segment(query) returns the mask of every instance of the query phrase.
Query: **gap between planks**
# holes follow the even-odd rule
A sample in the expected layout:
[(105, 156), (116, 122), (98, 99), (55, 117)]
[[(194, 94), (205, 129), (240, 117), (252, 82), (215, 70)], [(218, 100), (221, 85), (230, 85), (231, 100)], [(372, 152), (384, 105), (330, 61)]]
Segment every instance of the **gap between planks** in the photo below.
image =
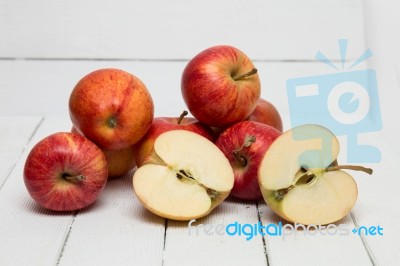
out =
[(41, 118), (35, 127), (25, 144), (18, 155), (15, 161), (10, 169), (10, 171), (6, 174), (6, 178), (4, 180), (0, 185), (0, 192), (1, 190), (15, 168), (17, 164), (28, 147), (33, 138), (36, 134), (38, 130), (46, 118), (42, 117)]

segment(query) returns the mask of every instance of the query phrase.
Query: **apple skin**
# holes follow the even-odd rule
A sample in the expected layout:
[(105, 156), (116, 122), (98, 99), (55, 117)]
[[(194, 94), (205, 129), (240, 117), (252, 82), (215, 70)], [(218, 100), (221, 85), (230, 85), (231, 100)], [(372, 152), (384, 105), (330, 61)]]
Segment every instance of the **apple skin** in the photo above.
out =
[[(233, 169), (235, 179), (234, 186), (230, 194), (235, 197), (244, 200), (257, 200), (263, 197), (262, 196), (258, 181), (258, 171), (260, 163), (266, 152), (275, 139), (279, 137), (282, 134), (278, 130), (268, 125), (253, 121), (242, 121), (231, 126), (221, 133), (216, 142), (216, 144), (226, 156), (230, 163)], [(249, 136), (255, 136), (255, 142), (251, 143), (249, 147), (242, 147)], [(237, 151), (237, 155), (235, 157), (235, 151)]]
[[(108, 178), (114, 178), (119, 177), (127, 173), (136, 167), (135, 158), (135, 149), (133, 145), (129, 147), (124, 149), (116, 150), (108, 150), (102, 149), (107, 161), (108, 169)], [(79, 134), (83, 136), (84, 135), (74, 127), (72, 127), (70, 132), (74, 133)]]
[(196, 119), (192, 117), (183, 117), (179, 123), (179, 117), (159, 117), (154, 119), (152, 124), (146, 135), (135, 145), (135, 152), (136, 156), (135, 159), (137, 167), (142, 166), (147, 157), (151, 155), (156, 138), (161, 134), (168, 131), (175, 130), (185, 130), (193, 132), (198, 134), (210, 140), (210, 141), (214, 141), (214, 135), (210, 128), (200, 122)]
[(243, 120), (250, 116), (256, 107), (258, 99), (260, 98), (260, 82), (258, 74), (256, 73), (243, 78), (238, 77), (256, 69), (250, 59), (241, 51), (231, 46), (225, 45), (220, 45), (209, 48), (196, 55), (186, 66), (183, 72), (181, 82), (181, 90), (183, 98), (189, 110), (196, 119), (210, 126), (217, 127), (224, 127)]
[(143, 137), (151, 125), (154, 113), (154, 107), (152, 99), (146, 87), (138, 78), (131, 74), (122, 70), (116, 69), (99, 69), (83, 77), (75, 86), (70, 96), (69, 105), (70, 117), (75, 128), (85, 136), (102, 148), (109, 150), (114, 149), (123, 149), (133, 145)]
[(132, 146), (127, 148), (118, 150), (103, 150), (107, 161), (108, 167), (108, 178), (111, 179), (119, 177), (124, 175), (136, 167), (135, 158), (135, 148)]
[[(77, 134), (66, 132), (59, 132), (46, 137), (35, 145), (30, 152), (26, 160), (24, 168), (24, 179), (25, 185), (30, 195), (38, 204), (47, 209), (57, 211), (72, 211), (81, 209), (86, 207), (94, 202), (106, 185), (108, 173), (106, 159), (102, 151), (92, 142), (86, 138)], [(82, 180), (76, 178), (78, 176), (85, 176)], [(68, 180), (67, 176), (71, 178), (75, 177), (74, 180)]]
[(278, 111), (274, 105), (270, 102), (264, 99), (260, 98), (255, 109), (248, 119), (246, 120), (253, 121), (254, 121), (266, 124), (273, 127), (277, 129), (278, 131), (283, 132), (283, 125), (281, 117)]

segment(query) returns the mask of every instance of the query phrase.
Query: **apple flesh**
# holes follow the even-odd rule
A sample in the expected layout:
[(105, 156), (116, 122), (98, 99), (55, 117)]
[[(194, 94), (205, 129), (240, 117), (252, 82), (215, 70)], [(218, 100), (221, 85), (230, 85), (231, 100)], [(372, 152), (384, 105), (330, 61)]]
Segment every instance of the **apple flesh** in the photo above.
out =
[(77, 134), (65, 132), (59, 132), (51, 135), (38, 142), (31, 150), (26, 160), (24, 168), (24, 181), (27, 189), (30, 195), (38, 204), (47, 209), (58, 211), (72, 211), (81, 209), (86, 207), (93, 203), (104, 188), (106, 184), (108, 172), (106, 159), (102, 151), (96, 145), (86, 138)]
[(257, 70), (250, 59), (241, 51), (235, 47), (224, 45), (209, 48), (196, 55), (186, 66), (182, 74), (181, 89), (183, 98), (189, 110), (196, 119), (210, 126), (217, 127), (224, 127), (243, 120), (250, 116), (256, 107), (258, 99), (260, 98), (260, 82)]
[(196, 133), (184, 130), (172, 130), (159, 135), (155, 141), (153, 153), (146, 161), (144, 165), (137, 169), (133, 177), (133, 187), (136, 195), (145, 208), (153, 213), (162, 217), (177, 220), (187, 220), (196, 219), (207, 215), (227, 197), (232, 189), (234, 180), (232, 168), (222, 152), (212, 142)]
[(217, 147), (218, 146), (228, 159), (234, 171), (234, 186), (230, 194), (235, 197), (244, 200), (257, 200), (262, 197), (257, 176), (260, 163), (265, 153), (276, 138), (282, 134), (279, 131), (272, 127), (264, 124), (252, 121), (242, 121), (226, 129), (219, 137), (216, 142)]
[(90, 73), (84, 77), (77, 83), (70, 96), (69, 105), (70, 117), (75, 128), (85, 136), (102, 148), (107, 150), (128, 148), (140, 140), (145, 134), (149, 128), (152, 122), (154, 110), (153, 101), (145, 85), (135, 76), (122, 70), (116, 69), (101, 69)]
[(258, 173), (259, 183), (264, 199), (273, 212), (288, 221), (307, 225), (311, 224), (320, 225), (332, 223), (341, 219), (349, 213), (356, 203), (358, 191), (353, 177), (340, 169), (348, 169), (364, 171), (371, 174), (373, 170), (359, 166), (337, 166), (336, 159), (339, 153), (339, 142), (332, 132), (325, 128), (317, 125), (303, 125), (287, 131), (274, 141), (262, 159)]
[(213, 132), (207, 126), (200, 122), (196, 119), (191, 117), (184, 117), (189, 113), (185, 110), (180, 117), (158, 117), (154, 119), (150, 128), (146, 134), (135, 146), (136, 156), (135, 155), (136, 164), (139, 168), (145, 160), (152, 152), (155, 139), (161, 134), (168, 131), (177, 129), (186, 130), (196, 133), (212, 141), (214, 140)]
[(260, 98), (255, 109), (248, 119), (246, 120), (259, 122), (273, 127), (277, 129), (278, 131), (282, 132), (283, 130), (283, 125), (281, 117), (278, 111), (274, 105), (270, 102), (264, 99)]

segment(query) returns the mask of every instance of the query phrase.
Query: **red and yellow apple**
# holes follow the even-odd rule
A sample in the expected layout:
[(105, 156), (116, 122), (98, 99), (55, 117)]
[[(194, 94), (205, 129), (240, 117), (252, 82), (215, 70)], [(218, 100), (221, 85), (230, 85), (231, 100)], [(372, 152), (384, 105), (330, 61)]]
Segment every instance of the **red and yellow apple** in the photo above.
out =
[(101, 150), (93, 142), (82, 136), (74, 133), (60, 132), (51, 135), (38, 142), (31, 150), (26, 160), (24, 168), (24, 181), (27, 189), (31, 197), (40, 205), (47, 209), (58, 211), (69, 211), (78, 210), (88, 206), (94, 202), (106, 185), (108, 175), (106, 158)]
[(136, 165), (135, 160), (135, 150), (133, 146), (130, 147), (118, 150), (103, 150), (104, 153), (107, 161), (108, 167), (108, 177), (110, 178), (114, 178), (119, 177), (127, 173), (133, 169), (134, 169)]
[[(113, 178), (121, 176), (127, 173), (131, 170), (135, 168), (136, 165), (135, 160), (135, 150), (134, 146), (130, 146), (130, 147), (122, 149), (116, 150), (110, 150), (102, 149), (107, 161), (108, 169), (108, 177)], [(71, 132), (82, 135), (84, 135), (74, 128), (76, 127), (72, 127)]]
[(234, 47), (226, 45), (222, 45), (209, 48), (201, 52), (192, 59), (186, 66), (183, 72), (181, 82), (181, 89), (183, 98), (189, 110), (196, 119), (210, 126), (217, 127), (224, 127), (243, 120), (250, 116), (256, 107), (258, 99), (260, 98), (260, 82), (257, 70), (248, 56), (238, 49)]
[(258, 122), (250, 121), (243, 121), (233, 125), (222, 132), (218, 138), (216, 144), (228, 159), (234, 171), (234, 186), (231, 193), (234, 197), (245, 200), (256, 200), (262, 197), (258, 181), (258, 171), (260, 163), (265, 153), (273, 142), (277, 138), (282, 134), (279, 131), (272, 127)]
[(282, 132), (283, 128), (283, 125), (281, 117), (278, 111), (274, 105), (270, 102), (264, 99), (260, 98), (255, 109), (248, 119), (246, 120), (259, 122), (265, 124), (266, 124), (275, 128), (279, 131)]
[(191, 117), (184, 117), (189, 113), (185, 110), (180, 117), (162, 117), (154, 118), (153, 122), (150, 128), (145, 136), (135, 145), (136, 160), (136, 164), (139, 168), (148, 156), (150, 155), (153, 149), (155, 139), (161, 134), (168, 131), (180, 129), (190, 131), (198, 134), (212, 141), (213, 141), (213, 132), (207, 126), (200, 122), (196, 119)]
[(90, 73), (84, 77), (77, 83), (70, 96), (69, 103), (70, 116), (74, 127), (85, 136), (104, 149), (123, 149), (133, 145), (141, 139), (146, 133), (152, 123), (154, 108), (152, 99), (146, 87), (141, 80), (129, 73), (118, 69), (101, 69)]

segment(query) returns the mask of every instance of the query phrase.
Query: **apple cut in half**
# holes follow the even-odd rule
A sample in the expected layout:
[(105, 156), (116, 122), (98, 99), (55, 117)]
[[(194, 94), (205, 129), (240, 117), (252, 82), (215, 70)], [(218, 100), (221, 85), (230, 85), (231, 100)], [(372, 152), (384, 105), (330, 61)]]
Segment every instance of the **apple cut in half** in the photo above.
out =
[(233, 187), (234, 179), (233, 171), (227, 159), (217, 146), (207, 139), (195, 133), (184, 130), (173, 130), (161, 134), (156, 138), (152, 154), (145, 160), (144, 165), (137, 169), (133, 177), (133, 187), (136, 195), (145, 208), (157, 215), (166, 218), (177, 220), (189, 220), (199, 218), (207, 215), (227, 197)]
[(371, 174), (372, 170), (361, 166), (337, 165), (336, 159), (339, 153), (339, 143), (334, 134), (324, 127), (316, 125), (303, 125), (287, 131), (274, 141), (264, 156), (260, 164), (258, 175), (259, 183), (264, 199), (269, 207), (278, 215), (288, 221), (307, 225), (311, 224), (320, 225), (336, 222), (348, 214), (355, 205), (358, 193), (357, 186), (352, 176), (340, 169), (347, 169), (364, 171)]

